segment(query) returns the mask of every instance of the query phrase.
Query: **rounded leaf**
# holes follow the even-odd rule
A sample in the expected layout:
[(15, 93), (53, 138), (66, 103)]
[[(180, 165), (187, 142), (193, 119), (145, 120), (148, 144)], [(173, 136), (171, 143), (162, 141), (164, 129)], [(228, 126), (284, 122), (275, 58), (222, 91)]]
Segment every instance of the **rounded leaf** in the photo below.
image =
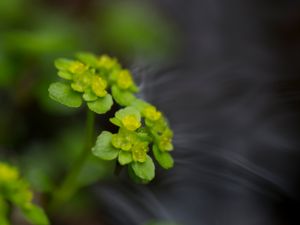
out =
[(114, 99), (119, 105), (123, 106), (127, 106), (131, 105), (131, 104), (136, 98), (131, 92), (127, 91), (121, 90), (116, 86), (114, 85), (112, 88), (112, 94)]
[(72, 74), (70, 72), (66, 71), (59, 71), (58, 74), (58, 76), (64, 79), (68, 80), (72, 80)]
[(147, 107), (151, 105), (150, 104), (142, 100), (137, 98), (137, 99), (134, 100), (131, 104), (131, 106), (135, 107), (137, 109), (141, 112)]
[(122, 125), (120, 120), (114, 117), (109, 119), (111, 123), (112, 123), (117, 126), (121, 126)]
[(76, 108), (81, 106), (82, 102), (82, 100), (80, 94), (72, 90), (70, 86), (64, 83), (58, 82), (50, 84), (49, 89), (48, 88), (50, 98), (60, 103), (69, 107), (73, 107)]
[(120, 151), (118, 158), (118, 160), (121, 165), (125, 165), (130, 163), (131, 161), (132, 163), (132, 156), (131, 152), (125, 151)]
[(159, 164), (159, 165), (165, 169), (169, 169), (173, 167), (174, 163), (174, 161), (170, 153), (161, 151), (159, 149), (155, 144), (153, 147), (153, 153), (155, 158)]
[(146, 161), (142, 163), (138, 162), (134, 162), (130, 164), (132, 168), (135, 175), (143, 180), (150, 181), (155, 177), (155, 167), (153, 161), (150, 156), (147, 155), (146, 157)]
[(106, 96), (102, 98), (98, 98), (97, 100), (92, 102), (88, 102), (87, 104), (90, 110), (98, 114), (104, 114), (110, 110), (113, 104), (112, 96), (109, 94), (106, 95)]
[(88, 65), (90, 65), (94, 67), (98, 66), (97, 65), (97, 58), (94, 54), (86, 52), (80, 52), (76, 54), (76, 57), (82, 62)]
[(150, 181), (139, 178), (135, 173), (132, 168), (133, 167), (129, 165), (128, 168), (128, 174), (131, 179), (135, 182), (141, 184), (146, 184), (150, 182)]
[(86, 101), (93, 101), (97, 100), (98, 97), (93, 93), (91, 89), (87, 89), (83, 95), (83, 99)]
[(141, 118), (140, 112), (133, 107), (129, 106), (130, 107), (127, 107), (123, 109), (118, 110), (115, 115), (116, 118), (120, 120), (121, 120), (125, 117), (131, 115), (135, 116), (137, 120), (140, 120)]
[(64, 71), (68, 70), (73, 61), (68, 59), (62, 58), (58, 58), (60, 59), (56, 59), (54, 63), (56, 68), (59, 70), (64, 70)]
[(102, 159), (107, 160), (111, 160), (116, 159), (119, 153), (119, 150), (113, 147), (111, 143), (112, 137), (112, 133), (111, 133), (107, 131), (103, 131), (98, 137), (96, 143), (96, 144), (92, 149), (92, 153), (96, 156)]

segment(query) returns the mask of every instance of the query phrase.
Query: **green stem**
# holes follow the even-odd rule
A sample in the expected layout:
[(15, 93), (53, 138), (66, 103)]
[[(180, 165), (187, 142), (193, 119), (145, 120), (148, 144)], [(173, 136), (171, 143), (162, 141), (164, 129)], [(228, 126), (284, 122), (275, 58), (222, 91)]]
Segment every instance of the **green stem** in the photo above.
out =
[(94, 139), (94, 126), (95, 116), (93, 112), (89, 110), (87, 110), (86, 127), (86, 131), (85, 144), (81, 153), (80, 153), (78, 158), (73, 165), (73, 166), (60, 186), (54, 193), (50, 202), (49, 207), (51, 211), (56, 209), (63, 204), (72, 198), (72, 197), (76, 192), (78, 188), (77, 183), (77, 179), (88, 158), (90, 154), (90, 151), (92, 147)]

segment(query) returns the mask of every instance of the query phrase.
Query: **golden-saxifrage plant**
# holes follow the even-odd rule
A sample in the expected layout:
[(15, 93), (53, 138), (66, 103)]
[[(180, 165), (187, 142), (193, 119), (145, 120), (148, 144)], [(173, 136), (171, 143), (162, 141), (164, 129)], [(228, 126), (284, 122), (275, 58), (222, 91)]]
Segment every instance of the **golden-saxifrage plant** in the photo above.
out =
[(34, 225), (48, 225), (49, 223), (48, 219), (43, 209), (36, 205), (32, 203), (33, 194), (30, 189), (29, 184), (25, 179), (21, 178), (19, 171), (16, 167), (11, 166), (6, 163), (0, 162), (0, 225), (10, 225), (10, 216), (11, 212), (15, 207), (19, 209), (27, 221)]
[[(158, 111), (156, 107), (134, 96), (139, 90), (133, 79), (130, 71), (121, 67), (117, 60), (106, 55), (97, 56), (90, 53), (78, 53), (75, 60), (65, 59), (59, 59), (55, 61), (55, 65), (58, 70), (58, 76), (63, 80), (60, 82), (52, 83), (49, 88), (49, 94), (52, 99), (60, 103), (69, 107), (79, 107), (85, 102), (88, 109), (88, 122), (87, 126), (90, 132), (87, 132), (87, 144), (86, 148), (91, 149), (94, 155), (104, 160), (116, 160), (120, 165), (128, 167), (129, 176), (137, 182), (146, 183), (150, 182), (155, 176), (155, 167), (152, 157), (153, 155), (159, 165), (165, 169), (169, 169), (173, 167), (174, 162), (170, 153), (173, 149), (172, 139), (173, 133), (169, 126), (168, 122), (162, 112)], [(112, 133), (109, 131), (103, 131), (97, 138), (96, 143), (92, 143), (93, 116), (96, 114), (106, 114), (115, 103), (119, 109), (115, 114), (114, 117), (109, 119), (111, 123), (118, 127), (118, 133)], [(80, 166), (80, 163), (78, 163), (77, 170)]]

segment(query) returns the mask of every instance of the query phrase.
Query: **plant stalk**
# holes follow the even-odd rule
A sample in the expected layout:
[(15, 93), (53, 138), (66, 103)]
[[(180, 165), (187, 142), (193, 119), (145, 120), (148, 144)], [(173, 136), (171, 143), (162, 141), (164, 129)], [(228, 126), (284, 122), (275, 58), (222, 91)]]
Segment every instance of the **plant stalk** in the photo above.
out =
[(94, 139), (94, 132), (95, 116), (93, 112), (87, 109), (86, 125), (85, 138), (85, 143), (83, 149), (78, 158), (73, 165), (60, 186), (54, 192), (51, 200), (49, 204), (49, 211), (53, 211), (59, 208), (63, 204), (70, 200), (76, 192), (78, 188), (77, 183), (77, 179), (89, 156), (90, 156), (93, 143)]

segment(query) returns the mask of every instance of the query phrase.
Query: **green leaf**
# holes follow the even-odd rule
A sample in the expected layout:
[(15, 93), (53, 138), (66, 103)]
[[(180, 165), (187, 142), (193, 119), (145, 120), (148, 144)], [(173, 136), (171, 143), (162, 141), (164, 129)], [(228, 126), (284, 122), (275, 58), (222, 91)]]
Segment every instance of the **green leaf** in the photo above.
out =
[(133, 84), (129, 89), (131, 92), (135, 93), (139, 92), (139, 88), (135, 85), (137, 84)]
[(88, 65), (95, 67), (97, 67), (97, 58), (94, 54), (86, 52), (79, 52), (81, 53), (77, 53), (76, 56), (80, 61)]
[(137, 109), (141, 112), (148, 106), (150, 106), (150, 104), (144, 101), (139, 99), (135, 99), (131, 104), (131, 106), (135, 107)]
[(58, 76), (64, 79), (68, 80), (72, 80), (72, 74), (70, 72), (66, 71), (59, 71), (58, 74)]
[(60, 103), (69, 107), (73, 107), (76, 108), (81, 106), (82, 102), (81, 95), (72, 90), (70, 86), (64, 83), (58, 82), (55, 83), (52, 83), (48, 89), (50, 98)]
[(115, 84), (113, 87), (112, 85), (112, 94), (114, 99), (119, 105), (123, 106), (127, 106), (131, 105), (131, 104), (136, 98), (131, 92), (127, 91), (120, 90)]
[(159, 164), (159, 165), (165, 169), (169, 169), (173, 167), (174, 163), (174, 161), (170, 153), (161, 151), (159, 149), (155, 144), (153, 147), (153, 153), (155, 158)]
[(109, 119), (111, 123), (112, 123), (117, 126), (121, 126), (122, 125), (120, 120), (114, 117)]
[(146, 184), (150, 182), (147, 180), (142, 179), (137, 176), (133, 170), (131, 164), (128, 166), (128, 174), (131, 179), (135, 182), (141, 184)]
[(147, 155), (146, 161), (142, 163), (138, 162), (134, 162), (130, 164), (136, 176), (146, 181), (151, 181), (155, 176), (155, 167), (153, 161), (150, 156)]
[(145, 122), (146, 126), (151, 127), (156, 123), (148, 119), (145, 119)]
[(103, 114), (109, 111), (111, 108), (113, 104), (112, 96), (109, 94), (106, 95), (106, 96), (102, 98), (98, 98), (97, 100), (92, 102), (88, 102), (87, 104), (90, 110), (98, 114)]
[(138, 132), (137, 135), (140, 140), (148, 142), (152, 142), (153, 140), (153, 139), (148, 133), (144, 132)]
[(69, 67), (73, 61), (68, 59), (60, 58), (56, 60), (55, 59), (54, 65), (55, 63), (55, 67), (59, 70), (63, 70), (64, 71), (68, 70)]
[(118, 160), (121, 165), (130, 164), (128, 163), (132, 162), (132, 155), (130, 151), (120, 151), (119, 153)]
[(141, 116), (140, 112), (133, 107), (129, 106), (130, 107), (127, 107), (123, 109), (117, 111), (115, 115), (116, 118), (120, 120), (122, 120), (125, 116), (132, 115), (136, 117), (136, 119), (140, 121), (141, 120)]
[(93, 101), (97, 100), (98, 97), (96, 96), (90, 88), (88, 88), (83, 95), (83, 99), (86, 101)]
[(113, 134), (107, 131), (103, 131), (98, 137), (96, 143), (96, 144), (92, 149), (92, 153), (96, 156), (102, 159), (107, 160), (111, 160), (116, 159), (119, 153), (119, 150), (113, 147), (111, 143), (112, 135)]
[(39, 207), (35, 205), (32, 204), (28, 206), (21, 209), (22, 212), (24, 216), (28, 221), (34, 225), (48, 225), (50, 224), (48, 219), (44, 211)]

